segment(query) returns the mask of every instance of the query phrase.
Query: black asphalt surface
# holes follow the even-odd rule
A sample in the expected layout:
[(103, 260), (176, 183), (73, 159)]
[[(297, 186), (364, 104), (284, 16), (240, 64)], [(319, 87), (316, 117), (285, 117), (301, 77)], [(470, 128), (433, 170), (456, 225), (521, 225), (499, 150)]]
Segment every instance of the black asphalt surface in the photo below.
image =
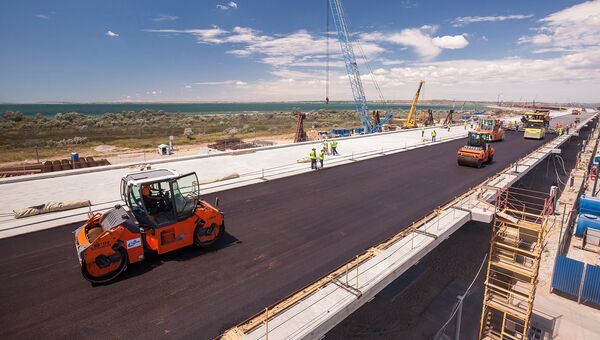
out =
[[(368, 248), (398, 232), (417, 219), (504, 168), (549, 140), (551, 136), (542, 141), (524, 140), (521, 133), (508, 132), (505, 141), (494, 144), (496, 151), (494, 163), (479, 169), (456, 166), (456, 151), (465, 141), (460, 140), (226, 191), (218, 193), (228, 232), (216, 251), (204, 251), (193, 248), (184, 249), (131, 266), (122, 278), (108, 285), (92, 286), (81, 277), (72, 234), (76, 226), (70, 225), (0, 240), (0, 339), (61, 338), (150, 338), (163, 337), (208, 339), (316, 280)], [(212, 202), (214, 195), (205, 198)]]

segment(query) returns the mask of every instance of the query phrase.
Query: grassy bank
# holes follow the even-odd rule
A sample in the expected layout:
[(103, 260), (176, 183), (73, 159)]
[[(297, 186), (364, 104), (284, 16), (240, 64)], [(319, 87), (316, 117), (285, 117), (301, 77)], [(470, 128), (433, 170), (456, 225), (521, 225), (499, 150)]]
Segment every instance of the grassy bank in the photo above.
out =
[[(37, 144), (40, 159), (59, 158), (67, 158), (70, 152), (75, 151), (88, 155), (94, 155), (94, 147), (107, 144), (122, 149), (154, 149), (158, 144), (167, 142), (168, 136), (172, 135), (176, 145), (184, 145), (210, 143), (218, 139), (231, 137), (246, 138), (262, 138), (270, 136), (294, 133), (296, 122), (295, 116), (290, 112), (273, 113), (194, 115), (172, 114), (160, 111), (144, 110), (139, 112), (109, 113), (99, 116), (90, 116), (77, 113), (58, 113), (52, 119), (39, 115), (32, 117), (25, 116), (18, 112), (6, 112), (0, 116), (0, 127), (2, 131), (0, 142), (3, 151), (0, 155), (0, 163), (17, 162), (28, 160), (35, 160), (35, 148)], [(347, 127), (360, 126), (356, 112), (321, 111), (307, 114), (305, 129), (328, 130), (335, 127)]]

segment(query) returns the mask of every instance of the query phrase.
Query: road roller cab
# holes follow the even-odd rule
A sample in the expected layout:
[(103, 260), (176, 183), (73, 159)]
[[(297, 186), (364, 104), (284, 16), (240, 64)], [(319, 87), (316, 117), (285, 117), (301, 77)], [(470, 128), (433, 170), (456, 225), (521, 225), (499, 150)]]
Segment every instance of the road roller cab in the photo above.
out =
[(495, 119), (481, 119), (479, 125), (476, 129), (477, 132), (486, 133), (490, 136), (487, 142), (502, 141), (504, 138), (505, 131), (502, 126), (503, 126), (502, 121)]
[(462, 166), (470, 166), (480, 168), (485, 163), (490, 163), (493, 159), (495, 151), (488, 143), (491, 137), (489, 133), (473, 132), (469, 132), (467, 140), (467, 144), (459, 149), (457, 155), (458, 164)]
[(224, 215), (215, 207), (200, 199), (198, 180), (195, 173), (180, 175), (175, 171), (167, 169), (158, 169), (126, 174), (121, 181), (121, 197), (128, 209), (118, 205), (103, 214), (96, 213), (81, 227), (75, 231), (76, 246), (84, 277), (94, 283), (102, 283), (112, 280), (124, 271), (129, 264), (143, 260), (148, 252), (162, 254), (194, 244), (201, 247), (208, 247), (216, 243), (224, 233)]

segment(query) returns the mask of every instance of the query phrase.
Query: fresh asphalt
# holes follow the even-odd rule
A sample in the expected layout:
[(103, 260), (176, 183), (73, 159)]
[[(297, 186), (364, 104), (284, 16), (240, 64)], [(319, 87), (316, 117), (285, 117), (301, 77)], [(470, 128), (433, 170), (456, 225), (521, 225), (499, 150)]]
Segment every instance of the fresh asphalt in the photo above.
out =
[(363, 251), (400, 231), (414, 221), (498, 172), (549, 140), (550, 134), (542, 141), (524, 140), (522, 134), (508, 131), (504, 142), (492, 144), (496, 149), (495, 162), (480, 169), (460, 167), (456, 164), (456, 152), (465, 140), (450, 142), (234, 189), (205, 197), (211, 203), (217, 195), (225, 215), (227, 234), (215, 250), (207, 251), (191, 247), (161, 256), (156, 256), (130, 267), (122, 277), (111, 284), (92, 286), (81, 277), (72, 232), (78, 226), (69, 225), (0, 240), (0, 338), (153, 338), (166, 336), (178, 338), (211, 338), (330, 272)]

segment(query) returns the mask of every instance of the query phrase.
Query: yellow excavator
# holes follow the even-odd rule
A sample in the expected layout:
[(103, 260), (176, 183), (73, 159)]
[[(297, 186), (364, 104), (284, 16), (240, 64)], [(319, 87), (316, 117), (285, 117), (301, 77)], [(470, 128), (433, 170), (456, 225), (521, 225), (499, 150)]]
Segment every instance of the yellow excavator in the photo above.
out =
[(425, 81), (420, 81), (420, 83), (417, 91), (414, 98), (408, 115), (406, 120), (403, 124), (403, 128), (413, 128), (417, 127), (416, 118), (414, 113), (415, 113), (416, 106), (420, 95), (420, 92)]

